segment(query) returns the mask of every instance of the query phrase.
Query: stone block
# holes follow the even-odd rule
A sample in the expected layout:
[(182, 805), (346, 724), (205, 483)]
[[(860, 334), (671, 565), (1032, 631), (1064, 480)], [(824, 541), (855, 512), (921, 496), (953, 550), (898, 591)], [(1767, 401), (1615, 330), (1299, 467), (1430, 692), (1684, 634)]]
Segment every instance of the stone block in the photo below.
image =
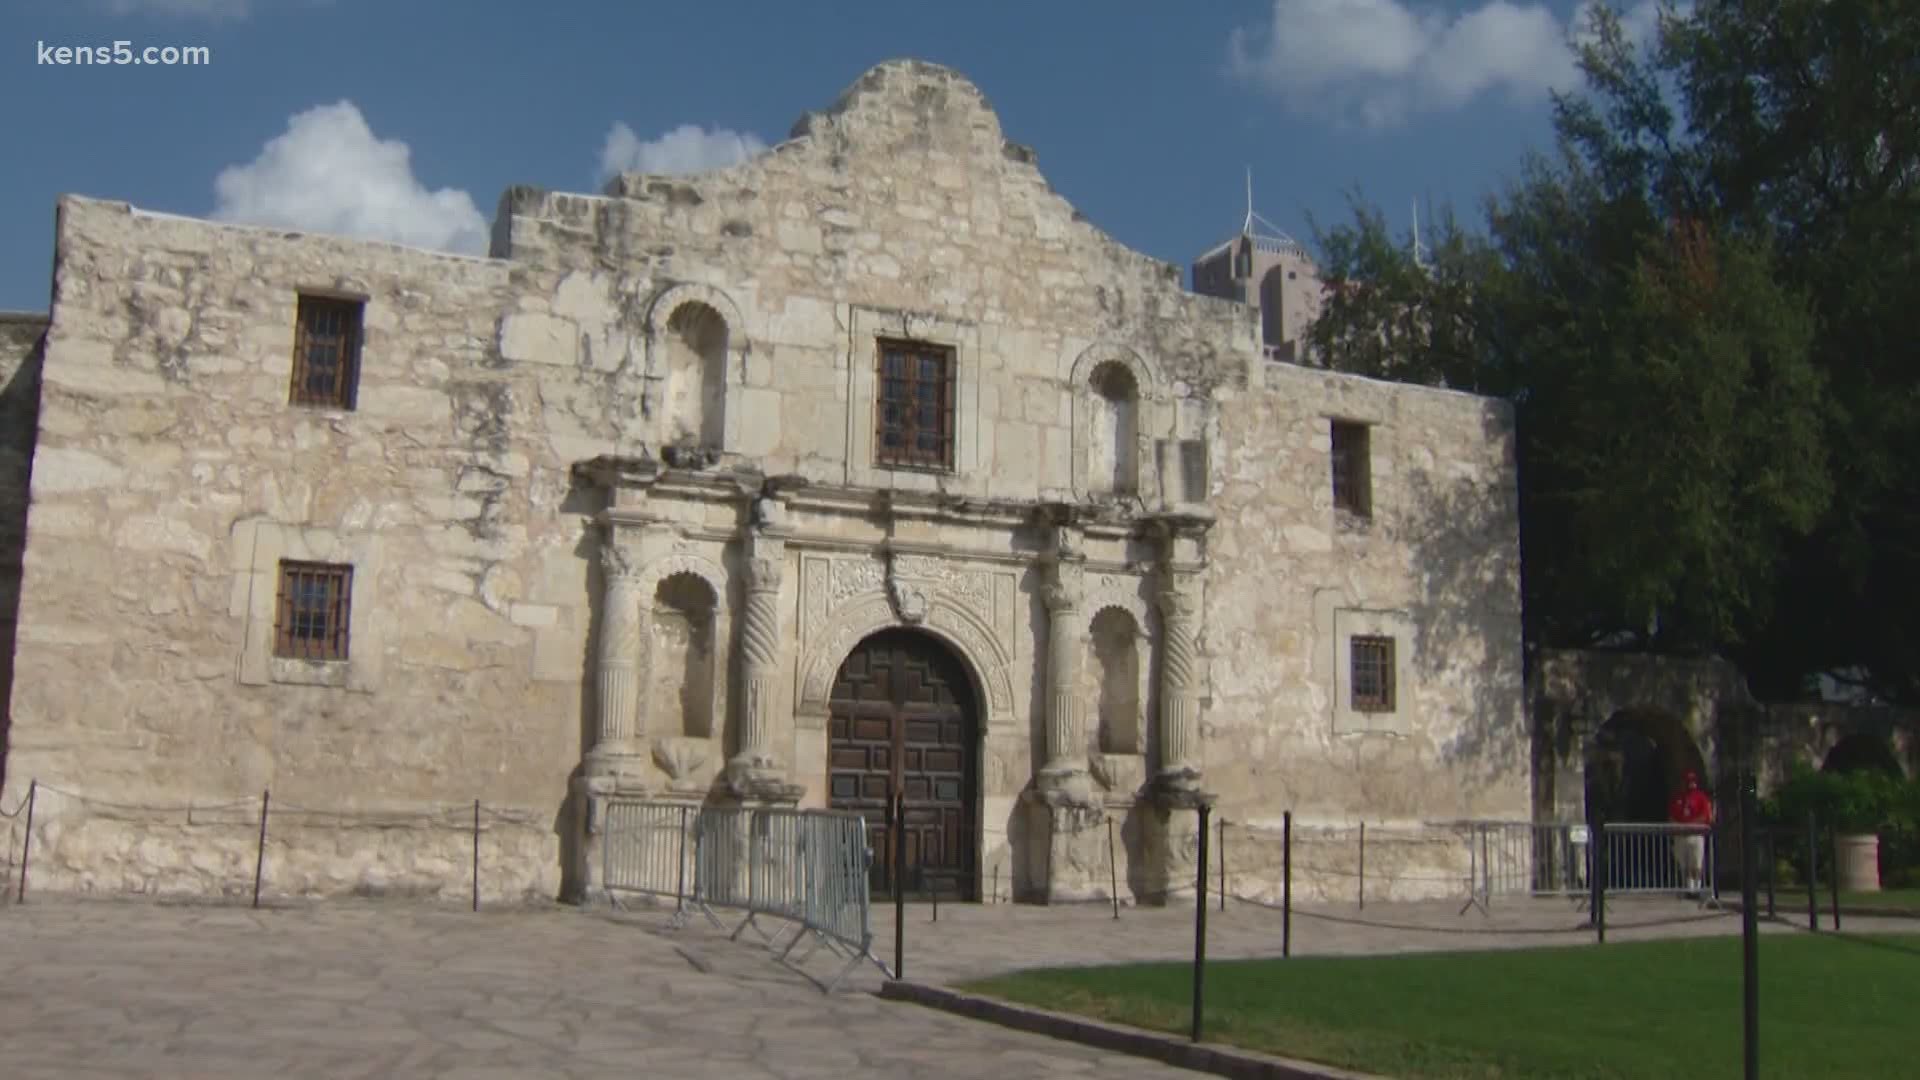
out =
[(541, 313), (517, 313), (507, 316), (501, 321), (497, 346), (502, 357), (510, 361), (565, 367), (577, 365), (579, 342), (577, 325), (569, 321)]

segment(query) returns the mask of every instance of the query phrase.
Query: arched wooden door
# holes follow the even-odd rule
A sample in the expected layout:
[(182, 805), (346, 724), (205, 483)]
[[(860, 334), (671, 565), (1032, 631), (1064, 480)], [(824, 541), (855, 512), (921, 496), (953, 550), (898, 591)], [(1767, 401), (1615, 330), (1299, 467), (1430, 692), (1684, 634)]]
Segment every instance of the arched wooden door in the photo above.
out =
[(895, 845), (888, 819), (888, 804), (894, 791), (904, 791), (906, 799), (905, 883), (910, 893), (935, 892), (947, 898), (975, 898), (975, 841), (978, 782), (978, 720), (970, 681), (960, 660), (938, 640), (913, 630), (886, 630), (871, 636), (855, 647), (840, 668), (829, 698), (828, 790), (831, 807), (863, 813), (875, 855), (870, 881), (876, 893), (891, 894)]

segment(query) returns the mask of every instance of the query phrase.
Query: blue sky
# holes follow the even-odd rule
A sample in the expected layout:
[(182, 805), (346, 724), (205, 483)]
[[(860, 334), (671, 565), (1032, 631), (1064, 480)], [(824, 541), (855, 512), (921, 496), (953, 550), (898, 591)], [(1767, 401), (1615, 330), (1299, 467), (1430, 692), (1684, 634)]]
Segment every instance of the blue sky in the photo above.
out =
[[(1404, 227), (1416, 196), (1476, 211), (1481, 195), (1513, 174), (1523, 152), (1550, 140), (1547, 90), (1576, 80), (1562, 37), (1578, 0), (980, 0), (974, 3), (713, 2), (698, 4), (597, 0), (0, 0), (0, 100), (12, 105), (0, 174), (0, 309), (45, 308), (55, 200), (63, 191), (128, 201), (146, 209), (397, 239), (427, 247), (473, 248), (508, 184), (597, 192), (610, 165), (676, 172), (715, 166), (781, 140), (803, 110), (823, 107), (874, 62), (909, 55), (956, 67), (983, 88), (1011, 138), (1034, 147), (1053, 186), (1124, 244), (1181, 264), (1239, 227), (1249, 166), (1258, 210), (1283, 229), (1309, 240), (1308, 212), (1327, 224), (1344, 218), (1346, 193), (1357, 187)], [(211, 63), (193, 66), (41, 64), (40, 47), (128, 44), (129, 48), (206, 46)]]

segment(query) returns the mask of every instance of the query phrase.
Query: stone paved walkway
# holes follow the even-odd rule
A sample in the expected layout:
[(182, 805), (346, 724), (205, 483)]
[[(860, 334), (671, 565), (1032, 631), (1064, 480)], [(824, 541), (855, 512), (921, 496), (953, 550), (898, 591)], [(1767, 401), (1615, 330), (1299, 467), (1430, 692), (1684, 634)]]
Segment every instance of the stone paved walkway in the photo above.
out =
[[(667, 1075), (690, 1078), (961, 1077), (1144, 1077), (1194, 1074), (873, 998), (881, 974), (865, 964), (830, 998), (816, 987), (839, 966), (822, 952), (797, 969), (780, 966), (749, 929), (738, 942), (726, 939), (740, 918), (727, 913), (719, 930), (701, 918), (676, 931), (664, 912), (555, 908), (469, 912), (395, 903), (335, 903), (273, 910), (42, 898), (0, 906), (0, 1075), (12, 1080), (106, 1077), (413, 1077), (454, 1078)], [(1191, 957), (1193, 910), (1124, 909), (1118, 922), (1099, 907), (943, 906), (936, 924), (929, 906), (907, 909), (907, 977), (940, 983), (1029, 966)], [(1320, 915), (1395, 924), (1395, 930), (1295, 914), (1294, 947), (1299, 955), (1591, 942), (1570, 904), (1539, 901), (1497, 905), (1491, 918), (1445, 903), (1316, 909)], [(1649, 901), (1615, 905), (1613, 941), (1679, 934), (1738, 933), (1737, 915), (1699, 917), (1692, 904)], [(1280, 923), (1276, 912), (1237, 904), (1209, 914), (1209, 956), (1277, 955)], [(891, 909), (875, 910), (876, 953), (892, 959)], [(1848, 931), (1913, 930), (1914, 921), (1849, 920)], [(1692, 918), (1658, 927), (1630, 927), (1635, 922)]]
[(0, 1075), (12, 1080), (116, 1078), (272, 1078), (428, 1077), (447, 1080), (662, 1076), (729, 1080), (894, 1077), (1020, 1080), (1060, 1077), (1137, 1078), (1193, 1074), (857, 993), (824, 996), (801, 976), (772, 965), (764, 951), (734, 944), (734, 971), (703, 973), (653, 917), (609, 918), (567, 910), (472, 913), (390, 905), (342, 904), (278, 911), (47, 899), (0, 910)]

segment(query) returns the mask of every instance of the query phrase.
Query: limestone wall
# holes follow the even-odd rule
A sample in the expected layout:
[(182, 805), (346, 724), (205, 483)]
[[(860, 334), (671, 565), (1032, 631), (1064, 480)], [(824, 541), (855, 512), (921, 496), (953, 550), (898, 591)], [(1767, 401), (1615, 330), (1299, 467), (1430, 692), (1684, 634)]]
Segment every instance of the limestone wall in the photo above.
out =
[(0, 312), (0, 783), (5, 781), (16, 616), (26, 525), (28, 485), (37, 413), (42, 341), (48, 321), (44, 315)]
[[(499, 887), (552, 895), (571, 866), (570, 780), (593, 742), (602, 511), (617, 521), (645, 588), (691, 576), (712, 604), (711, 724), (660, 721), (690, 698), (635, 706), (646, 784), (684, 796), (705, 791), (736, 746), (743, 533), (774, 486), (785, 506), (773, 749), (814, 806), (825, 798), (824, 686), (847, 647), (897, 614), (873, 551), (888, 544), (928, 600), (927, 627), (969, 660), (986, 703), (979, 867), (1025, 896), (1058, 870), (1089, 886), (1106, 876), (1103, 826), (1048, 840), (1020, 801), (1047, 750), (1043, 516), (1072, 503), (1087, 592), (1076, 616), (1091, 771), (1109, 810), (1125, 818), (1126, 888), (1141, 896), (1177, 890), (1195, 842), (1183, 812), (1156, 817), (1136, 802), (1156, 763), (1161, 679), (1156, 592), (1170, 520), (1218, 522), (1176, 545), (1184, 572), (1204, 558), (1198, 762), (1231, 821), (1257, 825), (1289, 809), (1337, 822), (1526, 815), (1510, 421), (1504, 409), (1467, 396), (1338, 377), (1263, 361), (1253, 309), (1183, 291), (1179, 269), (1121, 248), (1056, 195), (969, 82), (946, 70), (907, 61), (876, 68), (767, 155), (697, 178), (620, 177), (600, 196), (508, 191), (488, 260), (146, 214), (117, 203), (63, 199), (40, 405), (4, 810), (37, 778), (66, 794), (49, 804), (46, 887), (225, 891), (256, 842), (240, 825), (203, 826), (187, 805), (247, 805), (262, 791), (321, 817), (288, 826), (282, 862), (300, 892), (439, 890), (455, 859), (426, 825), (415, 843), (320, 827), (325, 814), (433, 816), (478, 800), (500, 814)], [(945, 472), (875, 465), (876, 340), (890, 335), (951, 347), (956, 361), (953, 467)], [(352, 659), (323, 673), (270, 656), (275, 565), (285, 556), (355, 564)], [(299, 291), (365, 297), (366, 333), (357, 408), (326, 411), (287, 404)], [(1345, 635), (1387, 632), (1401, 643), (1400, 707), (1389, 717), (1344, 710)], [(1328, 417), (1372, 424), (1373, 521), (1344, 527), (1330, 504)], [(594, 458), (670, 466), (638, 488), (608, 496), (573, 468)], [(683, 652), (697, 628), (654, 620), (641, 629)]]
[[(557, 815), (579, 750), (587, 607), (579, 511), (567, 505), (566, 464), (537, 429), (542, 387), (498, 361), (494, 333), (511, 284), (504, 264), (143, 214), (117, 204), (70, 198), (61, 203), (53, 317), (46, 348), (16, 668), (6, 807), (36, 778), (82, 797), (147, 808), (254, 798), (265, 788), (291, 803), (333, 811), (483, 801), (540, 819), (526, 845), (526, 886), (550, 895), (558, 889)], [(354, 561), (354, 632), (346, 687), (314, 686), (266, 661), (280, 554)], [(319, 289), (368, 297), (361, 386), (355, 411), (288, 406), (297, 291)], [(156, 873), (139, 829), (120, 829), (116, 841), (44, 818), (67, 839), (45, 847), (47, 886), (127, 881)], [(238, 850), (211, 830), (182, 859), (229, 858)], [(361, 885), (343, 862), (335, 886)]]
[[(662, 404), (645, 437), (671, 442), (679, 431), (670, 401), (671, 318), (677, 305), (694, 300), (715, 309), (729, 321), (725, 446), (771, 474), (797, 473), (819, 482), (1009, 498), (1070, 498), (1087, 487), (1088, 380), (1101, 360), (1132, 368), (1140, 396), (1141, 486), (1150, 499), (1162, 494), (1154, 448), (1163, 439), (1201, 437), (1211, 386), (1244, 377), (1258, 338), (1252, 310), (1183, 291), (1179, 269), (1127, 250), (1087, 222), (1047, 184), (1030, 151), (1008, 141), (979, 91), (953, 72), (910, 62), (876, 67), (826, 111), (804, 116), (793, 139), (744, 164), (690, 178), (622, 176), (600, 197), (513, 189), (501, 202), (501, 252), (528, 266), (515, 277), (529, 293), (503, 328), (503, 354), (511, 360), (647, 374), (628, 383)], [(949, 476), (872, 465), (874, 338), (887, 333), (953, 346), (959, 366), (957, 466)], [(687, 286), (654, 299), (667, 281)]]
[[(1273, 364), (1263, 385), (1222, 402), (1220, 427), (1221, 458), (1210, 503), (1220, 519), (1210, 539), (1205, 642), (1210, 690), (1205, 737), (1208, 786), (1224, 798), (1219, 811), (1235, 823), (1276, 825), (1279, 810), (1322, 821), (1395, 825), (1462, 818), (1528, 818), (1530, 748), (1523, 712), (1518, 543), (1510, 412), (1504, 405), (1466, 395), (1422, 390)], [(1372, 518), (1362, 522), (1333, 508), (1329, 449), (1331, 417), (1371, 424)], [(1395, 640), (1398, 692), (1392, 713), (1356, 713), (1351, 708), (1348, 641), (1354, 634), (1383, 635)]]

